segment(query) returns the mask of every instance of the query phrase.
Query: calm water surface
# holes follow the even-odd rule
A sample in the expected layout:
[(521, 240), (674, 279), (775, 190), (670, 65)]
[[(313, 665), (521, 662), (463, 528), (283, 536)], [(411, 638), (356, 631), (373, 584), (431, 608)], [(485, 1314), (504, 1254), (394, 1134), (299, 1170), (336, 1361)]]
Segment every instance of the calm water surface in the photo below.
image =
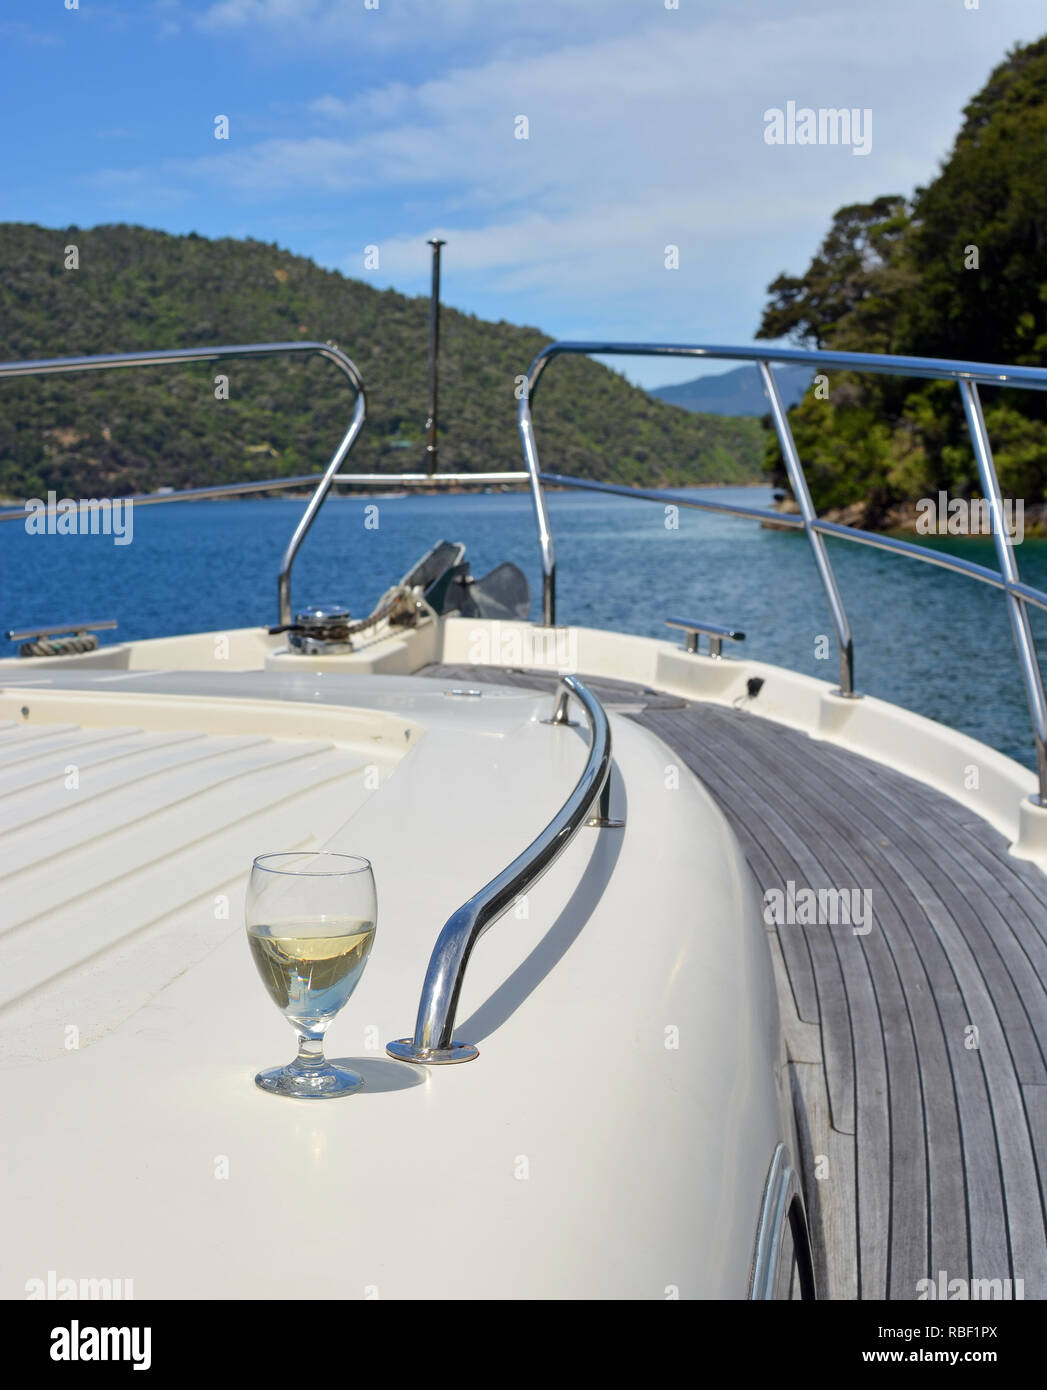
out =
[[(559, 621), (675, 639), (662, 624), (670, 614), (729, 624), (746, 631), (746, 655), (836, 682), (835, 641), (827, 661), (816, 658), (816, 638), (833, 630), (805, 536), (765, 530), (756, 523), (684, 510), (678, 530), (667, 530), (661, 505), (575, 493), (552, 493), (548, 503), (558, 562)], [(0, 526), (0, 628), (113, 617), (120, 627), (101, 640), (116, 641), (276, 622), (276, 570), (304, 505), (299, 499), (182, 503), (137, 509), (131, 545), (116, 546), (110, 537), (30, 537), (17, 521)], [(925, 565), (840, 541), (827, 542), (854, 633), (857, 687), (962, 730), (1032, 766), (1032, 734), (1004, 601), (1000, 592)], [(364, 528), (366, 498), (328, 500), (299, 555), (293, 575), (293, 604), (339, 599), (361, 617), (431, 544), (441, 538), (464, 541), (476, 576), (503, 560), (512, 560), (529, 575), (534, 616), (541, 582), (531, 500), (522, 493), (379, 499), (378, 529)], [(1047, 589), (1047, 542), (1027, 540), (1017, 551), (1023, 579)], [(934, 542), (995, 569), (992, 541), (944, 538)], [(718, 489), (708, 495), (765, 506), (770, 489)], [(1047, 650), (1047, 614), (1032, 614), (1040, 650)], [(3, 655), (14, 655), (14, 644), (0, 642)]]

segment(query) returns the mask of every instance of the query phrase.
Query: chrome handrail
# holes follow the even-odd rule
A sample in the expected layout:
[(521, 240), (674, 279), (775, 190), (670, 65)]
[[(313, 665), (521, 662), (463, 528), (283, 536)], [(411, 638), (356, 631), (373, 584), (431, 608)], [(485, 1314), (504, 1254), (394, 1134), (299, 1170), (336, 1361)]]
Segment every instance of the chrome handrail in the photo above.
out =
[(82, 635), (89, 632), (117, 629), (118, 620), (106, 619), (76, 623), (61, 623), (27, 629), (11, 629), (6, 631), (7, 641), (22, 642), (37, 638), (71, 634)]
[[(38, 375), (52, 375), (125, 368), (179, 365), (227, 359), (294, 354), (318, 355), (333, 363), (347, 377), (355, 392), (353, 412), (349, 427), (324, 471), (284, 554), (278, 577), (278, 600), (279, 622), (286, 625), (291, 622), (290, 577), (295, 557), (337, 473), (362, 429), (366, 413), (365, 392), (359, 372), (352, 360), (335, 344), (307, 341), (233, 345), (109, 354), (0, 363), (0, 379)], [(217, 492), (213, 489), (188, 490), (196, 496), (233, 495), (232, 491)], [(143, 497), (130, 499), (140, 504), (161, 501), (160, 495), (149, 494)], [(238, 491), (261, 490), (259, 483), (239, 486)], [(19, 513), (6, 513), (2, 519), (14, 519)], [(164, 494), (166, 500), (177, 500), (174, 494)]]
[(837, 635), (840, 670), (839, 693), (846, 698), (855, 697), (853, 639), (843, 602), (823, 538), (811, 524), (818, 519), (792, 433), (787, 413), (769, 362), (762, 360), (758, 363), (762, 381), (770, 401), (772, 417), (795, 500), (799, 506), (804, 527), (830, 608)]
[(745, 633), (733, 628), (708, 622), (694, 621), (676, 617), (670, 617), (665, 620), (665, 626), (686, 632), (685, 649), (690, 653), (697, 654), (699, 650), (698, 642), (699, 634), (708, 637), (708, 654), (714, 658), (720, 658), (722, 654), (722, 644), (724, 640), (740, 642), (745, 640)]
[[(976, 579), (1002, 590), (1012, 588), (1030, 603), (1047, 609), (1047, 594), (1021, 582), (1009, 586), (998, 571), (936, 549), (842, 524), (820, 520), (812, 522), (812, 528), (827, 536), (847, 540), (898, 553)], [(594, 491), (714, 513), (735, 516), (743, 519), (766, 521), (781, 529), (804, 529), (804, 522), (799, 516), (746, 505), (694, 497), (669, 490), (648, 490), (542, 471), (538, 477), (543, 484), (575, 490)]]
[[(245, 483), (212, 485), (152, 493), (129, 494), (114, 498), (92, 499), (78, 499), (78, 510), (84, 509), (89, 512), (100, 509), (106, 509), (115, 503), (132, 503), (135, 509), (146, 506), (188, 501), (211, 500), (264, 491), (276, 491), (296, 489), (320, 482), (324, 475), (318, 473), (253, 481)], [(24, 503), (17, 507), (0, 510), (0, 522), (25, 521), (27, 513)]]
[[(133, 494), (113, 499), (81, 499), (79, 506), (89, 511), (110, 506), (114, 502), (131, 502), (136, 507), (186, 501), (218, 499), (256, 492), (290, 490), (316, 484), (324, 479), (323, 473), (236, 483), (220, 484), (161, 492)], [(529, 484), (529, 472), (520, 470), (499, 472), (426, 474), (413, 473), (335, 474), (333, 483), (364, 487), (388, 487), (392, 484), (408, 488), (485, 487), (495, 483)], [(0, 522), (25, 521), (26, 511), (24, 505), (0, 511)]]
[[(543, 593), (542, 622), (555, 625), (556, 579), (555, 553), (543, 486), (548, 485), (595, 491), (767, 521), (781, 528), (805, 530), (836, 628), (840, 662), (840, 695), (854, 699), (852, 634), (823, 537), (830, 536), (893, 551), (973, 578), (1005, 591), (1033, 728), (1039, 789), (1032, 802), (1047, 807), (1047, 701), (1026, 604), (1047, 608), (1047, 594), (1021, 581), (1011, 540), (1003, 523), (1003, 501), (978, 393), (978, 384), (1047, 391), (1047, 369), (955, 360), (819, 350), (606, 342), (556, 342), (543, 349), (532, 361), (518, 405), (518, 429), (529, 477), (538, 530)], [(690, 498), (677, 493), (602, 483), (542, 470), (534, 434), (530, 403), (546, 365), (562, 354), (681, 357), (752, 362), (758, 369), (770, 401), (770, 412), (800, 515), (796, 516), (765, 509)], [(779, 362), (956, 382), (960, 391), (983, 495), (989, 505), (999, 571), (928, 548), (824, 520), (817, 517), (771, 365)]]
[(783, 1143), (779, 1143), (774, 1153), (766, 1181), (756, 1235), (750, 1275), (748, 1296), (750, 1300), (768, 1301), (775, 1298), (780, 1272), (780, 1263), (786, 1226), (796, 1222), (792, 1229), (794, 1250), (797, 1262), (801, 1296), (806, 1301), (815, 1299), (816, 1295), (810, 1240), (799, 1178), (791, 1163), (788, 1151)]
[(992, 520), (991, 528), (1001, 575), (1006, 583), (1008, 611), (1025, 683), (1031, 718), (1035, 732), (1041, 799), (1047, 805), (1047, 702), (1027, 610), (1023, 598), (1011, 587), (1020, 581), (1017, 563), (1005, 521), (1001, 490), (982, 411), (977, 384), (970, 380), (960, 381), (960, 392), (977, 463), (982, 494), (989, 504)]
[(524, 470), (502, 470), (504, 471), (456, 473), (450, 472), (432, 473), (337, 474), (335, 482), (364, 486), (386, 486), (392, 483), (407, 487), (416, 486), (420, 488), (487, 486), (493, 483), (530, 483), (530, 474)]
[[(466, 967), (476, 942), (552, 865), (582, 826), (590, 822), (589, 813), (609, 780), (612, 757), (611, 735), (608, 719), (598, 699), (575, 677), (563, 676), (560, 683), (554, 710), (562, 710), (564, 697), (573, 696), (582, 705), (590, 730), (589, 754), (581, 776), (563, 806), (537, 838), (515, 860), (451, 915), (440, 933), (430, 959), (420, 999), (414, 1036), (389, 1043), (385, 1051), (398, 1060), (415, 1063), (442, 1064), (469, 1061), (479, 1055), (476, 1046), (452, 1040), (455, 1018)], [(549, 723), (555, 727), (567, 727), (567, 719), (554, 717)], [(601, 823), (599, 815), (591, 823)]]
[[(555, 553), (544, 490), (545, 485), (591, 490), (770, 522), (780, 529), (802, 529), (806, 533), (831, 610), (839, 646), (841, 695), (853, 698), (853, 639), (823, 537), (845, 539), (898, 553), (971, 577), (1005, 592), (1034, 731), (1040, 804), (1047, 805), (1047, 703), (1026, 604), (1047, 608), (1047, 594), (1021, 581), (1011, 541), (1002, 522), (1002, 497), (977, 389), (979, 384), (1047, 390), (1047, 369), (940, 359), (800, 349), (602, 342), (561, 342), (548, 345), (532, 362), (520, 397), (518, 423), (526, 468), (521, 472), (470, 474), (342, 474), (338, 470), (364, 423), (364, 390), (354, 363), (335, 345), (308, 342), (238, 345), (0, 363), (0, 378), (294, 353), (317, 354), (335, 363), (357, 389), (352, 423), (323, 474), (132, 496), (116, 500), (147, 505), (317, 484), (284, 556), (278, 580), (280, 622), (290, 622), (290, 569), (300, 546), (333, 482), (370, 486), (476, 486), (496, 482), (528, 482), (538, 529), (542, 575), (542, 622), (555, 625)], [(771, 413), (800, 515), (690, 497), (670, 491), (633, 488), (543, 471), (538, 457), (530, 404), (542, 372), (553, 357), (564, 354), (662, 356), (743, 361), (757, 366), (771, 403)], [(958, 382), (983, 494), (990, 506), (1000, 572), (929, 548), (817, 518), (771, 366), (772, 361)], [(0, 510), (0, 521), (25, 519), (25, 509)]]

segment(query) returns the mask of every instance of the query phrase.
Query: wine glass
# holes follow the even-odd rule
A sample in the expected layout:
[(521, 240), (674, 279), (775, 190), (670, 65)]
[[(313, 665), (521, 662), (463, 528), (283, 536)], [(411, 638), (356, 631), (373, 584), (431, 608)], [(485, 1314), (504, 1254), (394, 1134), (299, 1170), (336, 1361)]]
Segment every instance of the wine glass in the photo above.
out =
[(362, 857), (321, 851), (263, 854), (254, 860), (245, 905), (248, 942), (258, 971), (273, 1001), (298, 1032), (298, 1056), (287, 1065), (260, 1072), (254, 1079), (259, 1088), (274, 1094), (302, 1098), (326, 1098), (348, 1094), (363, 1085), (363, 1079), (353, 1071), (332, 1065), (324, 1056), (323, 1039), (328, 1026), (350, 997), (364, 970), (374, 938), (377, 911), (375, 885), (370, 861)]

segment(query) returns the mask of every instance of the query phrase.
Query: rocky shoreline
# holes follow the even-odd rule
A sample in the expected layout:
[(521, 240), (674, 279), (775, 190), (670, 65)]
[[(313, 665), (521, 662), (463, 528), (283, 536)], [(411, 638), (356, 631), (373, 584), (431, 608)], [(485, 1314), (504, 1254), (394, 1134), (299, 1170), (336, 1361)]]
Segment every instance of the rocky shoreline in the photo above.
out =
[[(949, 532), (943, 527), (929, 531), (917, 527), (917, 522), (922, 519), (915, 500), (884, 507), (875, 507), (865, 500), (842, 507), (829, 509), (821, 516), (822, 520), (873, 532), (910, 534), (916, 535), (935, 534), (967, 535), (965, 531)], [(1024, 538), (1047, 538), (1047, 502), (1023, 503)], [(799, 507), (793, 498), (787, 497), (772, 504), (775, 510), (786, 515), (799, 514)], [(766, 521), (761, 524), (768, 529), (795, 529), (776, 526), (774, 522)], [(974, 539), (983, 538), (985, 532), (974, 532)]]

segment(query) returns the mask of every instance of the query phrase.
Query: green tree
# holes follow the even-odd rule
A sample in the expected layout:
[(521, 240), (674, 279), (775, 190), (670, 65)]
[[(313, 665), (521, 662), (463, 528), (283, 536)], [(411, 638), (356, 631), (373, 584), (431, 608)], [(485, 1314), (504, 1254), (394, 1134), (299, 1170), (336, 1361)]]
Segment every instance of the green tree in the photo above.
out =
[[(803, 277), (780, 276), (771, 286), (758, 337), (783, 337), (822, 348), (1044, 365), (1047, 348), (1047, 42), (1045, 38), (1011, 52), (968, 106), (953, 149), (937, 177), (907, 200), (895, 194), (840, 209)], [(818, 509), (853, 507), (865, 526), (879, 526), (897, 505), (943, 488), (958, 496), (977, 491), (977, 477), (957, 389), (917, 379), (832, 373), (828, 401), (809, 394), (791, 414), (794, 433)], [(1041, 500), (1047, 478), (1047, 393), (983, 389), (986, 419), (1004, 489), (1031, 502)], [(764, 464), (779, 481), (785, 477), (776, 440), (769, 438)]]
[[(382, 291), (255, 240), (210, 240), (121, 225), (54, 230), (25, 224), (0, 224), (0, 360), (227, 342), (335, 339), (358, 362), (367, 390), (367, 422), (349, 462), (358, 471), (399, 471), (420, 466), (427, 401), (428, 300)], [(273, 359), (168, 369), (4, 381), (0, 386), (0, 487), (8, 496), (34, 495), (51, 486), (65, 495), (102, 495), (312, 472), (325, 466), (350, 417), (350, 394), (340, 375), (324, 363)], [(651, 485), (755, 480), (759, 477), (762, 441), (758, 422), (693, 415), (652, 398), (594, 360), (564, 358), (549, 369), (535, 413), (543, 460), (550, 469)], [(535, 329), (483, 321), (444, 307), (441, 338), (441, 467), (458, 471), (520, 469), (514, 384), (548, 340)], [(62, 249), (72, 241), (80, 248), (80, 270), (65, 271)], [(215, 399), (214, 375), (229, 375), (229, 399)]]

